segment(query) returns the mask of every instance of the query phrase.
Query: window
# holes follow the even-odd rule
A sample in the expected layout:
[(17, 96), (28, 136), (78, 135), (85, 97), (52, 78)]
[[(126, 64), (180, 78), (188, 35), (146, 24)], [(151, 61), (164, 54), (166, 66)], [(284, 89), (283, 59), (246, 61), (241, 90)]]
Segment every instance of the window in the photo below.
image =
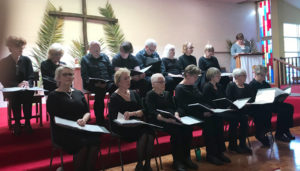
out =
[(300, 55), (300, 25), (296, 24), (283, 23), (284, 43), (284, 53), (285, 57), (299, 57)]

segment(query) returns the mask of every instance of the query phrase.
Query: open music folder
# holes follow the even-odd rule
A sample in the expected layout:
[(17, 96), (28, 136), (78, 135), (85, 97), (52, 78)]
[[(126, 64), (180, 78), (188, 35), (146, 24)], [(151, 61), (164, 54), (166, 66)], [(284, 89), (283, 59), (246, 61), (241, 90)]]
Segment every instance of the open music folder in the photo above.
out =
[(0, 91), (5, 92), (10, 92), (25, 91), (48, 91), (44, 89), (39, 87), (9, 87), (7, 88), (0, 89)]
[(291, 93), (291, 87), (285, 88), (287, 89), (282, 90), (278, 88), (272, 88), (260, 89), (258, 90), (255, 98), (255, 102), (251, 103), (254, 104), (265, 104), (277, 102), (283, 102)]
[(101, 133), (108, 133), (106, 134), (111, 133), (104, 127), (103, 127), (96, 125), (87, 124), (84, 126), (82, 126), (78, 125), (76, 121), (69, 120), (65, 119), (55, 116), (54, 119), (55, 119), (55, 123), (58, 125), (69, 128), (74, 129), (90, 132)]
[(118, 118), (114, 120), (114, 122), (120, 125), (124, 126), (128, 126), (128, 127), (132, 126), (145, 125), (158, 128), (162, 128), (163, 127), (153, 124), (149, 123), (139, 120), (133, 119), (125, 120), (125, 118), (123, 114), (119, 112), (117, 117)]
[(177, 118), (171, 113), (170, 112), (158, 109), (157, 108), (158, 113), (159, 111), (161, 115), (166, 118), (171, 118), (175, 120), (176, 120), (176, 122), (182, 125), (182, 124), (185, 125), (194, 125), (199, 124), (205, 122), (203, 121), (190, 116), (185, 116), (180, 118), (180, 120)]
[(131, 71), (130, 76), (133, 76), (142, 74), (149, 70), (152, 66), (152, 65), (149, 66), (144, 68), (138, 71), (130, 69), (132, 70), (129, 71)]
[(226, 109), (230, 107), (230, 108), (239, 109), (243, 108), (251, 98), (245, 98), (236, 100), (233, 102), (230, 100), (226, 98), (221, 98), (213, 100), (218, 107), (222, 109)]
[(193, 103), (195, 104), (190, 104), (187, 106), (192, 107), (201, 107), (199, 108), (206, 110), (204, 111), (211, 112), (216, 114), (220, 114), (228, 111), (232, 111), (232, 109), (218, 109), (210, 108), (202, 104), (198, 103)]

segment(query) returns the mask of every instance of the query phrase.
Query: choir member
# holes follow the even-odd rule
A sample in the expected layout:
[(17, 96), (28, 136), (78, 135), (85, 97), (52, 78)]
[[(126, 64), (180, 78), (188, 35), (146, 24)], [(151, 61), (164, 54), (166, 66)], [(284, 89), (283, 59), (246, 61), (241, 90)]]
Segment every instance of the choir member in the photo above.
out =
[(174, 102), (173, 95), (169, 92), (165, 90), (165, 79), (163, 75), (159, 73), (152, 75), (151, 80), (152, 85), (153, 89), (147, 93), (145, 103), (147, 107), (146, 108), (148, 116), (147, 118), (152, 122), (163, 127), (163, 130), (170, 134), (171, 136), (170, 140), (171, 144), (171, 151), (173, 158), (173, 168), (178, 171), (184, 171), (185, 169), (184, 163), (188, 167), (194, 165), (190, 161), (185, 159), (190, 159), (191, 137), (192, 127), (178, 125), (175, 119), (163, 117), (161, 113), (156, 110), (158, 109), (163, 110), (172, 113), (176, 118), (180, 120), (179, 114), (176, 110), (176, 106)]
[[(271, 123), (272, 113), (277, 113), (277, 117), (276, 132), (275, 137), (276, 139), (281, 141), (288, 142), (295, 139), (295, 136), (294, 136), (290, 133), (289, 128), (293, 127), (293, 117), (294, 109), (293, 105), (287, 103), (281, 102), (274, 102), (276, 103), (262, 105), (264, 106), (264, 110), (268, 112), (264, 114), (269, 116), (268, 124), (271, 126)], [(249, 84), (250, 88), (254, 91), (254, 95), (259, 89), (270, 88), (270, 84), (265, 81), (265, 79), (267, 72), (267, 68), (261, 65), (256, 65), (254, 68), (255, 77)]]
[[(6, 44), (11, 54), (8, 57), (4, 58), (0, 61), (0, 81), (5, 88), (10, 87), (33, 87), (34, 76), (32, 64), (31, 60), (27, 57), (22, 55), (23, 49), (25, 48), (26, 42), (23, 38), (12, 36), (7, 38)], [(8, 98), (11, 105), (15, 122), (13, 127), (13, 131), (14, 135), (20, 135), (21, 131), (21, 126), (20, 122), (21, 116), (21, 109), (23, 104), (23, 111), (25, 119), (25, 130), (28, 132), (32, 132), (32, 129), (30, 123), (32, 108), (32, 102), (34, 91), (17, 91), (19, 92), (5, 93), (4, 96)]]
[(97, 124), (103, 124), (104, 122), (104, 99), (107, 91), (108, 92), (113, 92), (114, 87), (113, 83), (109, 82), (96, 82), (90, 81), (90, 78), (97, 78), (105, 80), (112, 81), (113, 75), (113, 69), (110, 61), (108, 56), (103, 53), (99, 53), (101, 52), (101, 47), (99, 42), (97, 41), (91, 41), (89, 47), (89, 53), (82, 58), (81, 63), (81, 75), (83, 83), (83, 88), (94, 93), (95, 93), (95, 97), (94, 108), (96, 119)]
[(62, 45), (58, 43), (55, 43), (51, 45), (48, 50), (48, 59), (42, 62), (41, 65), (41, 71), (43, 82), (43, 88), (49, 92), (50, 92), (56, 89), (57, 87), (56, 81), (54, 80), (55, 72), (55, 71), (59, 66), (67, 64), (61, 61), (60, 60), (64, 53), (64, 51)]
[(66, 66), (61, 66), (56, 69), (55, 74), (55, 79), (57, 83), (58, 88), (51, 92), (49, 94), (47, 101), (47, 110), (50, 115), (51, 132), (52, 136), (54, 142), (63, 148), (63, 150), (73, 155), (73, 159), (75, 170), (95, 170), (99, 148), (100, 142), (99, 135), (87, 132), (83, 132), (76, 130), (60, 126), (55, 124), (54, 116), (70, 120), (76, 121), (79, 126), (83, 126), (87, 123), (90, 118), (89, 107), (82, 92), (71, 87), (74, 79), (74, 72), (72, 67)]
[[(241, 109), (240, 108), (240, 113), (246, 114), (252, 116), (256, 127), (255, 136), (264, 146), (270, 146), (270, 143), (268, 138), (265, 134), (270, 131), (270, 127), (266, 124), (268, 120), (268, 116), (261, 112), (265, 109), (263, 109), (263, 105), (256, 105), (250, 104), (252, 105), (247, 105)], [(246, 72), (244, 69), (236, 68), (233, 72), (234, 82), (229, 83), (226, 90), (226, 95), (229, 100), (234, 101), (238, 99), (248, 98), (252, 98), (250, 101), (251, 103), (253, 100), (253, 93), (249, 85), (245, 83), (246, 78), (247, 76)], [(234, 124), (229, 126), (234, 127)], [(235, 125), (236, 127), (239, 125)]]
[[(152, 170), (150, 164), (151, 157), (154, 144), (154, 132), (150, 127), (142, 125), (129, 127), (117, 125), (113, 120), (116, 119), (119, 112), (123, 114), (126, 120), (131, 119), (137, 119), (141, 120), (144, 115), (144, 110), (142, 107), (142, 102), (139, 95), (133, 90), (129, 90), (130, 86), (130, 71), (125, 68), (121, 68), (115, 73), (114, 78), (115, 83), (119, 88), (112, 94), (110, 98), (109, 113), (109, 117), (111, 124), (112, 131), (118, 134), (122, 137), (128, 140), (137, 140), (137, 150), (138, 162), (135, 169), (137, 171), (148, 170)], [(143, 166), (143, 159), (145, 162)]]
[(196, 57), (192, 55), (194, 48), (193, 44), (191, 42), (187, 42), (183, 44), (183, 48), (182, 49), (183, 55), (179, 57), (179, 63), (181, 67), (182, 70), (184, 70), (187, 66), (192, 64), (197, 65), (196, 58)]
[[(244, 153), (251, 154), (252, 150), (246, 145), (246, 140), (248, 133), (248, 119), (247, 115), (239, 113), (239, 111), (229, 111), (231, 112), (226, 112), (222, 114), (224, 120), (226, 120), (230, 122), (231, 123), (229, 129), (229, 145), (228, 149), (231, 151), (235, 151), (238, 153)], [(219, 83), (221, 78), (221, 73), (219, 69), (214, 67), (212, 67), (207, 70), (206, 75), (207, 80), (208, 78), (208, 82), (204, 85), (203, 92), (204, 97), (212, 101), (213, 100), (223, 98), (225, 97), (225, 93), (222, 87)], [(239, 130), (239, 136), (237, 134), (237, 125), (240, 125)], [(239, 145), (237, 145), (237, 137), (239, 137), (239, 141)]]
[(182, 71), (181, 67), (177, 58), (175, 58), (175, 46), (170, 44), (167, 44), (164, 49), (162, 57), (162, 61), (166, 69), (167, 75), (166, 79), (168, 79), (166, 87), (166, 90), (172, 93), (179, 82), (181, 82), (183, 78), (182, 75)]
[(232, 45), (231, 50), (231, 70), (229, 71), (233, 72), (233, 68), (234, 70), (236, 66), (236, 61), (234, 57), (239, 54), (248, 53), (250, 53), (250, 47), (245, 45), (244, 37), (243, 33), (238, 33), (236, 36), (236, 42)]
[[(112, 60), (112, 66), (116, 72), (119, 68), (124, 68), (124, 67), (130, 70), (140, 71), (140, 67), (138, 62), (135, 56), (132, 55), (133, 49), (132, 45), (130, 42), (126, 41), (120, 45), (120, 53), (116, 54)], [(143, 73), (144, 74), (135, 75), (131, 77), (131, 85), (130, 89), (135, 89), (139, 90), (139, 94), (143, 97), (145, 97), (146, 94), (149, 89), (148, 90), (146, 86), (147, 86), (145, 78), (145, 74)]]
[[(211, 113), (198, 108), (187, 106), (190, 104), (199, 103), (205, 105), (209, 107), (215, 107), (214, 104), (205, 97), (203, 95), (194, 84), (198, 78), (200, 72), (199, 68), (195, 65), (190, 65), (185, 68), (184, 73), (184, 80), (178, 84), (175, 90), (175, 100), (177, 104), (178, 109), (177, 109), (181, 117), (187, 115), (191, 115), (200, 119), (204, 120), (204, 128), (203, 133), (205, 140), (207, 156), (206, 159), (210, 162), (217, 165), (221, 165), (232, 161), (222, 153), (226, 150), (225, 145), (223, 133), (224, 132), (223, 127), (223, 120), (218, 116)], [(189, 133), (190, 138), (185, 140), (188, 144), (192, 139), (192, 132)]]
[(165, 67), (161, 60), (160, 56), (159, 55), (156, 51), (157, 45), (156, 41), (152, 39), (147, 39), (145, 43), (145, 48), (137, 53), (136, 56), (137, 59), (139, 63), (140, 68), (142, 69), (148, 66), (152, 65), (152, 67), (146, 72), (146, 76), (145, 78), (147, 82), (147, 91), (151, 90), (151, 79), (150, 81), (151, 75), (152, 75), (156, 73), (161, 73), (165, 76), (166, 76)]

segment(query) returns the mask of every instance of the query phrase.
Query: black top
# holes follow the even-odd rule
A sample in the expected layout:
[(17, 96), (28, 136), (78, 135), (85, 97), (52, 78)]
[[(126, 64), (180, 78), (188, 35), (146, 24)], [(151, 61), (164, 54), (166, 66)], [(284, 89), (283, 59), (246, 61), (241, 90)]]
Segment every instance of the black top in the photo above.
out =
[(210, 67), (215, 67), (219, 69), (220, 71), (220, 66), (218, 62), (218, 60), (215, 56), (211, 56), (211, 58), (206, 58), (203, 56), (199, 58), (198, 65), (201, 70), (202, 71), (206, 72)]
[(113, 69), (110, 61), (107, 55), (101, 53), (99, 58), (95, 58), (90, 54), (88, 54), (82, 58), (81, 63), (81, 73), (83, 84), (83, 86), (86, 90), (87, 85), (89, 82), (89, 78), (98, 78), (106, 80), (113, 80)]
[(182, 70), (178, 60), (176, 58), (172, 59), (167, 58), (163, 58), (162, 61), (166, 69), (167, 74), (168, 73), (175, 74), (175, 75), (182, 74)]
[(219, 98), (223, 98), (225, 97), (225, 93), (223, 92), (222, 87), (220, 84), (217, 84), (217, 90), (215, 89), (214, 88), (212, 83), (209, 82), (205, 83), (205, 84), (203, 88), (203, 93), (204, 97), (211, 101)]
[(170, 112), (170, 113), (174, 114), (176, 110), (176, 108), (173, 97), (168, 91), (164, 91), (163, 94), (160, 95), (156, 93), (152, 90), (151, 90), (147, 93), (145, 103), (147, 107), (147, 115), (148, 113), (147, 119), (148, 119), (153, 122), (157, 122), (157, 115), (160, 113), (156, 111), (158, 109)]
[(128, 69), (133, 69), (138, 66), (139, 66), (138, 62), (136, 58), (136, 57), (131, 54), (130, 53), (127, 59), (123, 59), (120, 54), (121, 53), (119, 53), (115, 55), (112, 60), (112, 66), (114, 70), (117, 67), (124, 68), (124, 67)]
[(271, 88), (270, 84), (265, 81), (264, 81), (261, 83), (257, 81), (254, 79), (249, 83), (249, 86), (252, 91), (253, 98), (255, 97), (258, 90), (261, 89), (267, 88)]
[(5, 87), (15, 87), (24, 80), (29, 82), (29, 86), (32, 87), (33, 85), (34, 78), (34, 74), (31, 60), (28, 57), (24, 56), (20, 56), (20, 57), (17, 63), (14, 60), (10, 54), (9, 56), (0, 60), (0, 81), (3, 85)]
[(82, 146), (90, 144), (96, 144), (100, 142), (97, 136), (89, 137), (89, 133), (81, 131), (63, 127), (54, 124), (54, 115), (69, 120), (76, 121), (84, 116), (88, 111), (89, 113), (89, 108), (85, 98), (82, 92), (77, 90), (73, 90), (71, 95), (72, 99), (64, 92), (54, 91), (50, 92), (47, 101), (47, 110), (50, 115), (51, 122), (51, 126), (53, 137), (55, 142), (60, 145), (70, 153), (73, 153), (79, 150)]
[(147, 76), (150, 76), (156, 73), (162, 73), (163, 75), (167, 75), (164, 64), (161, 61), (161, 59), (158, 53), (156, 52), (152, 53), (154, 54), (148, 55), (145, 50), (144, 48), (143, 50), (139, 51), (136, 55), (136, 60), (137, 58), (140, 68), (141, 69), (142, 69), (148, 66), (147, 63), (147, 58), (151, 58), (154, 62), (154, 60), (159, 61), (150, 68), (146, 73)]
[(241, 88), (237, 87), (236, 83), (232, 82), (228, 84), (226, 90), (226, 95), (229, 100), (234, 101), (238, 99), (247, 98), (252, 97), (252, 92), (248, 84), (245, 83), (244, 86), (244, 88)]
[(49, 92), (55, 90), (57, 88), (56, 81), (54, 79), (55, 75), (55, 71), (58, 67), (62, 65), (66, 65), (66, 63), (59, 61), (59, 64), (57, 65), (53, 63), (49, 58), (41, 63), (41, 72), (43, 81), (43, 85), (44, 89), (48, 90)]
[(179, 57), (179, 63), (181, 67), (182, 71), (184, 71), (184, 70), (187, 66), (192, 64), (197, 65), (196, 58), (196, 57), (191, 55), (189, 56), (188, 56), (184, 54), (183, 55)]
[(192, 85), (190, 85), (178, 84), (175, 90), (175, 101), (177, 105), (177, 111), (179, 112), (180, 116), (191, 115), (198, 117), (202, 117), (202, 115), (204, 111), (203, 110), (199, 110), (199, 108), (192, 107), (188, 107), (189, 104), (199, 103), (205, 105), (209, 107), (214, 106), (214, 104), (206, 99), (196, 86)]

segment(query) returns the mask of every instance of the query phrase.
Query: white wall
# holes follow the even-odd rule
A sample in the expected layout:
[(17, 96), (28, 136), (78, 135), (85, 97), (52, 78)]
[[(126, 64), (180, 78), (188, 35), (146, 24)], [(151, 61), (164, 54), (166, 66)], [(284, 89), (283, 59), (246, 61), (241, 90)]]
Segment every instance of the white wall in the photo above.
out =
[[(156, 39), (158, 43), (158, 51), (161, 55), (164, 46), (168, 43), (174, 44), (177, 47), (176, 52), (176, 56), (181, 55), (181, 50), (182, 44), (186, 41), (190, 41), (194, 43), (195, 48), (194, 55), (198, 57), (202, 55), (205, 44), (209, 42), (215, 47), (215, 51), (228, 51), (226, 48), (226, 39), (234, 40), (237, 33), (243, 32), (248, 39), (252, 38), (256, 39), (257, 32), (256, 28), (255, 5), (249, 3), (239, 4), (201, 0), (128, 0), (110, 0), (122, 29), (125, 33), (126, 39), (132, 42), (134, 47), (135, 53), (143, 48), (145, 40), (150, 37)], [(10, 0), (10, 11), (7, 35), (16, 35), (24, 37), (29, 42), (24, 53), (28, 55), (35, 43), (47, 1), (45, 0)], [(82, 38), (82, 27), (80, 21), (67, 19), (65, 22), (64, 33), (64, 40), (63, 44), (68, 48), (71, 44), (71, 40)], [(81, 0), (50, 0), (57, 7), (62, 7), (63, 11), (81, 13)], [(91, 40), (103, 37), (102, 25), (95, 23), (88, 23), (88, 39)], [(102, 0), (87, 0), (87, 8), (88, 14), (95, 15), (99, 15), (98, 11), (98, 7), (105, 5), (106, 1)], [(222, 66), (229, 68), (229, 54), (216, 54)], [(9, 51), (5, 50), (1, 55), (2, 57), (7, 55)]]

